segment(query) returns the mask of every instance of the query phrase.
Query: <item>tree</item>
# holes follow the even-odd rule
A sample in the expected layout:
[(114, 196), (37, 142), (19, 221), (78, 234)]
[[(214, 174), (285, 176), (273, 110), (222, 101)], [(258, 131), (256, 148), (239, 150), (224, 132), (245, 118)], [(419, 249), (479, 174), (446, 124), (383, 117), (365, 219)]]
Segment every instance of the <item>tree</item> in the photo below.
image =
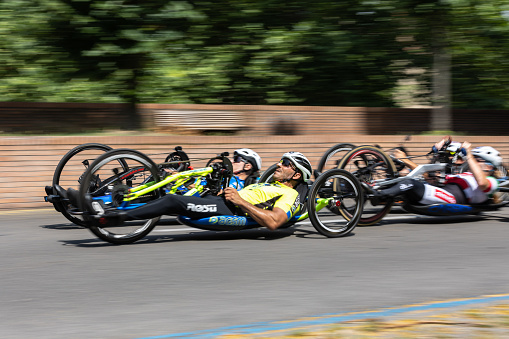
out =
[[(442, 98), (442, 107), (505, 108), (509, 105), (509, 95), (503, 88), (509, 81), (509, 66), (505, 62), (509, 54), (507, 6), (502, 0), (406, 0), (349, 1), (261, 0), (198, 0), (178, 1), (156, 0), (11, 0), (0, 4), (0, 48), (4, 63), (0, 67), (0, 100), (118, 102), (130, 103), (133, 108), (138, 103), (288, 104), (346, 106), (393, 106), (395, 87), (409, 69), (425, 70), (419, 77), (419, 84)], [(137, 116), (133, 110), (130, 121), (136, 126)], [(443, 127), (448, 123), (437, 123), (434, 128)]]

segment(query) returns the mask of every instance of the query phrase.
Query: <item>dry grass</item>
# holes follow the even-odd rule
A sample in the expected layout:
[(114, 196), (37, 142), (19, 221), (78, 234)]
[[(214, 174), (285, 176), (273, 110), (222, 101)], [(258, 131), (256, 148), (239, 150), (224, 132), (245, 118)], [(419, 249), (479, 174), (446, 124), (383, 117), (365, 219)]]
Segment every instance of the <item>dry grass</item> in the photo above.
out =
[(380, 338), (405, 339), (425, 338), (434, 339), (504, 339), (509, 338), (509, 304), (497, 304), (478, 308), (464, 309), (449, 313), (421, 314), (417, 313), (388, 318), (381, 318), (350, 321), (314, 328), (295, 329), (276, 333), (262, 333), (254, 335), (226, 335), (218, 337), (218, 339), (244, 339), (259, 338), (282, 339), (357, 339)]

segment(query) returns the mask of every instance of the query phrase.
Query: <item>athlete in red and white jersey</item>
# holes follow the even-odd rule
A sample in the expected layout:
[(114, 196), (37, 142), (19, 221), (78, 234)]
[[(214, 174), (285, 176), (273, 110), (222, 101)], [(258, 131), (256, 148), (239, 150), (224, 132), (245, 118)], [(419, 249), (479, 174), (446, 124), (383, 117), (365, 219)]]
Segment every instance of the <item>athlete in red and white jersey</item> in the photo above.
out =
[(452, 175), (447, 175), (445, 183), (446, 185), (451, 184), (455, 184), (459, 186), (465, 195), (466, 200), (470, 204), (477, 204), (482, 203), (491, 198), (493, 194), (497, 191), (498, 187), (498, 181), (493, 177), (489, 176), (485, 177), (488, 182), (488, 187), (484, 189), (481, 189), (474, 176), (472, 173), (467, 172), (462, 174)]
[[(485, 146), (486, 150), (482, 148), (477, 148), (472, 151), (470, 142), (464, 142), (461, 146), (464, 150), (463, 160), (468, 163), (470, 172), (447, 176), (443, 187), (438, 187), (413, 179), (405, 179), (395, 186), (378, 191), (372, 190), (373, 198), (372, 203), (400, 195), (403, 195), (408, 202), (415, 204), (442, 204), (446, 203), (469, 204), (479, 204), (485, 202), (492, 197), (498, 188), (498, 182), (494, 177), (488, 176), (493, 173), (495, 165), (502, 164), (502, 159), (498, 152), (489, 146)], [(405, 163), (411, 170), (419, 166), (407, 158), (405, 158)], [(396, 157), (406, 157), (404, 153), (399, 153), (395, 152)]]

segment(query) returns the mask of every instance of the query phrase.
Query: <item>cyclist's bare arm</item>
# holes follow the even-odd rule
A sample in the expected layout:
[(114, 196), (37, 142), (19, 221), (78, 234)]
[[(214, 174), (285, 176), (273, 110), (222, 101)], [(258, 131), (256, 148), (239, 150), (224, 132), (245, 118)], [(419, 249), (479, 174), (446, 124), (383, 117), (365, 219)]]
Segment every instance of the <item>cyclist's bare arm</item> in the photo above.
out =
[(281, 226), (287, 222), (287, 214), (281, 209), (276, 207), (272, 210), (265, 210), (257, 207), (248, 202), (242, 198), (240, 196), (237, 190), (231, 187), (225, 188), (225, 197), (226, 199), (242, 209), (245, 212), (259, 224), (272, 230), (274, 230)]
[(411, 160), (407, 158), (407, 154), (404, 152), (398, 149), (396, 149), (393, 154), (393, 156), (397, 159), (401, 161), (411, 170), (415, 169), (418, 165)]
[(467, 161), (469, 166), (469, 170), (474, 176), (481, 190), (485, 190), (490, 187), (490, 183), (481, 167), (474, 157), (471, 152), (471, 144), (466, 141), (462, 144), (462, 148), (466, 149), (467, 155)]

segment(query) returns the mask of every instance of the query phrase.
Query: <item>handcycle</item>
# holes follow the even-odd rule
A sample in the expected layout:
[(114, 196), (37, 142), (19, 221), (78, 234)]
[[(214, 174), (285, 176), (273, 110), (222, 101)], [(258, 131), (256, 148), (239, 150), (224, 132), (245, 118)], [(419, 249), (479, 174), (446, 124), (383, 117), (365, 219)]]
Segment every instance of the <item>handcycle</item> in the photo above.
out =
[[(391, 178), (398, 176), (400, 171), (404, 169), (406, 165), (394, 157), (391, 152), (397, 149), (407, 152), (403, 144), (383, 151), (379, 145), (365, 146), (362, 147), (369, 147), (368, 151), (364, 150), (358, 153), (353, 153), (351, 151), (360, 147), (350, 143), (338, 143), (329, 148), (322, 156), (315, 171), (315, 176), (330, 169), (336, 168), (345, 169), (344, 159), (350, 159), (356, 163), (360, 161), (365, 164), (382, 161), (388, 165), (384, 172), (384, 176)], [(364, 226), (376, 223), (382, 219), (390, 210), (392, 206), (387, 205), (380, 207), (371, 206), (368, 208), (364, 208), (363, 213), (358, 223), (359, 226)], [(261, 182), (269, 181), (278, 165), (274, 164), (265, 171), (260, 178)], [(412, 136), (405, 136), (404, 142), (409, 141)], [(331, 212), (336, 213), (340, 213), (340, 209), (332, 209)], [(365, 176), (361, 176), (357, 177), (362, 181), (366, 180)], [(437, 159), (429, 159), (433, 162)]]
[[(441, 149), (436, 151), (418, 155), (410, 156), (403, 143), (409, 141), (411, 136), (407, 135), (402, 143), (398, 146), (384, 150), (379, 145), (366, 145), (348, 148), (352, 144), (337, 144), (330, 148), (321, 158), (320, 163), (327, 167), (333, 166), (353, 172), (360, 181), (365, 183), (372, 184), (373, 180), (390, 179), (396, 178), (401, 176), (403, 172), (409, 171), (404, 162), (396, 158), (393, 154), (395, 150), (400, 150), (407, 154), (409, 159), (421, 157), (426, 157), (429, 164), (434, 164), (441, 163), (445, 165), (436, 172), (432, 172), (428, 173), (429, 178), (433, 177), (436, 182), (444, 179), (446, 174), (460, 173), (469, 169), (464, 165), (458, 166), (454, 163), (459, 153), (453, 153), (455, 157), (451, 157), (451, 151), (449, 147), (451, 140), (445, 143)], [(391, 201), (381, 205), (375, 206), (371, 205), (364, 208), (363, 214), (358, 224), (360, 226), (366, 226), (376, 224), (388, 214), (394, 204), (400, 205), (402, 201)], [(342, 157), (332, 162), (331, 159), (339, 152), (341, 152)], [(378, 165), (373, 167), (374, 163)]]
[[(98, 143), (86, 143), (77, 146), (67, 152), (61, 159), (55, 169), (52, 180), (52, 185), (45, 187), (46, 196), (44, 198), (46, 202), (52, 203), (56, 211), (60, 213), (71, 222), (80, 226), (85, 226), (84, 222), (81, 216), (69, 212), (76, 208), (67, 197), (66, 189), (71, 188), (78, 189), (84, 173), (90, 165), (91, 161), (101, 154), (103, 154), (113, 149), (113, 148), (107, 145)], [(168, 153), (163, 163), (158, 164), (160, 170), (168, 169), (174, 171), (183, 171), (188, 169), (190, 165), (190, 160), (187, 154), (183, 151), (181, 146), (176, 146), (172, 152)], [(127, 164), (120, 158), (117, 164), (125, 170), (127, 169)]]
[[(459, 173), (466, 170), (467, 166), (455, 165), (458, 153), (451, 158), (445, 147), (431, 156), (430, 163), (418, 166), (404, 177), (400, 175), (391, 157), (382, 150), (373, 146), (360, 146), (347, 153), (338, 165), (339, 168), (347, 170), (362, 182), (370, 186), (374, 189), (383, 189), (397, 184), (401, 181), (410, 178), (425, 181), (433, 180), (438, 186), (445, 178), (446, 173), (450, 174)], [(500, 202), (490, 201), (484, 204), (474, 205), (449, 204), (413, 205), (403, 200), (401, 207), (408, 212), (425, 215), (436, 216), (471, 214), (477, 214), (484, 211), (493, 211), (507, 205), (509, 200), (504, 200)], [(366, 208), (359, 221), (358, 226), (372, 225), (381, 221), (393, 206), (395, 200), (388, 200), (378, 205), (373, 205), (366, 215)], [(509, 192), (509, 181), (504, 178), (499, 178), (499, 192)], [(365, 202), (370, 202), (371, 198), (367, 193)], [(345, 218), (349, 218), (348, 214), (343, 214)], [(508, 199), (506, 194), (503, 199)]]
[[(316, 170), (320, 173), (333, 168), (338, 168), (338, 166), (341, 161), (346, 154), (357, 147), (359, 147), (355, 145), (350, 143), (338, 143), (326, 150), (320, 159)], [(402, 143), (398, 146), (385, 151), (391, 155), (390, 152), (398, 149), (403, 150), (406, 154), (407, 152), (405, 148)], [(393, 156), (393, 161), (395, 161), (395, 165), (397, 166), (398, 170), (402, 170), (405, 166), (404, 164), (398, 161)], [(411, 139), (411, 135), (406, 135), (403, 142), (407, 142)], [(376, 145), (372, 145), (380, 148), (382, 147)]]
[[(191, 181), (193, 185), (185, 194), (217, 195), (227, 186), (233, 170), (231, 162), (228, 157), (228, 152), (224, 152), (210, 159), (205, 167), (171, 174), (165, 178), (161, 178), (159, 168), (146, 154), (130, 149), (118, 149), (108, 151), (95, 159), (84, 174), (80, 187), (79, 209), (73, 212), (82, 216), (86, 225), (94, 235), (107, 242), (115, 244), (128, 244), (141, 239), (150, 233), (161, 217), (145, 220), (127, 221), (119, 225), (109, 225), (106, 218), (95, 219), (95, 214), (102, 209), (113, 208), (126, 211), (143, 205), (166, 194), (172, 194), (173, 190)], [(340, 237), (349, 234), (355, 227), (362, 213), (364, 194), (359, 181), (349, 172), (338, 169), (333, 169), (322, 174), (306, 191), (305, 198), (301, 202), (300, 211), (284, 226), (290, 226), (309, 217), (312, 224), (319, 233), (327, 237)], [(177, 220), (191, 227), (214, 231), (231, 231), (262, 227), (249, 217), (244, 215), (220, 215), (195, 220), (184, 216), (177, 216)], [(343, 217), (341, 213), (330, 213), (331, 208), (343, 210), (350, 216), (348, 220)], [(100, 176), (108, 179), (100, 181), (95, 180)], [(119, 167), (119, 162), (128, 165)], [(92, 197), (92, 201), (87, 202), (88, 196)]]

